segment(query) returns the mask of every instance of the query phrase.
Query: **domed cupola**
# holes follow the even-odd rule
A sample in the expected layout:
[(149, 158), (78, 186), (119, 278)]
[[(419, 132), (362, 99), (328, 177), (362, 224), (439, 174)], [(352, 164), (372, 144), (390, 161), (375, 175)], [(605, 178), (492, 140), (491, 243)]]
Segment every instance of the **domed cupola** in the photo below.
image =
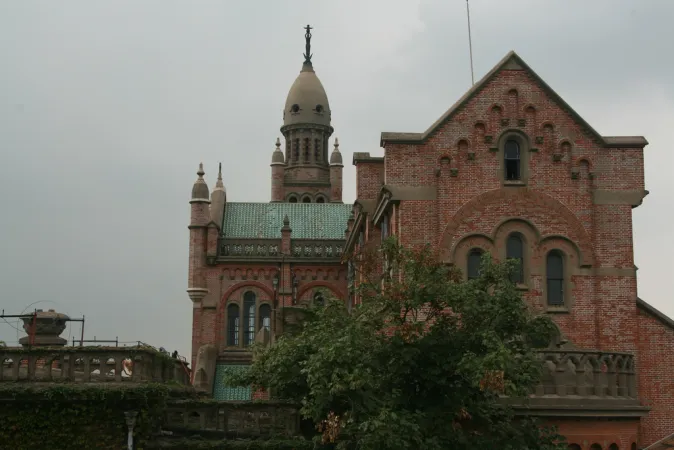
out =
[(308, 24), (305, 28), (305, 50), (302, 68), (288, 92), (283, 114), (283, 125), (280, 130), (285, 141), (283, 146), (285, 155), (281, 155), (281, 147), (272, 156), (272, 201), (291, 201), (300, 197), (320, 201), (331, 201), (331, 169), (328, 142), (334, 130), (331, 125), (331, 112), (327, 94), (313, 67), (311, 48), (311, 28)]
[(331, 112), (327, 95), (325, 90), (321, 82), (314, 71), (311, 60), (312, 54), (310, 53), (311, 27), (307, 25), (305, 37), (306, 41), (306, 52), (304, 56), (305, 59), (300, 73), (289, 90), (284, 109), (284, 126), (304, 124), (315, 124), (330, 127), (331, 116)]
[(310, 60), (306, 60), (299, 75), (296, 79), (291, 87), (286, 100), (284, 112), (284, 125), (305, 124), (317, 124), (329, 127), (331, 120), (331, 113), (328, 98), (325, 90), (321, 82), (317, 76), (313, 68)]

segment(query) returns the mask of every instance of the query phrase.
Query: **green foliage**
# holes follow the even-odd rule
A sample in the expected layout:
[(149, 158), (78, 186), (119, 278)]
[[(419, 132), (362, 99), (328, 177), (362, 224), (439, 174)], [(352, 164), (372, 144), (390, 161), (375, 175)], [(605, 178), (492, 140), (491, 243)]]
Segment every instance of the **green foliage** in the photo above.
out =
[[(300, 402), (302, 416), (317, 424), (321, 435), (316, 439), (333, 444), (338, 449), (457, 449), (548, 450), (564, 448), (554, 430), (544, 428), (531, 419), (516, 418), (511, 410), (498, 400), (501, 395), (519, 396), (527, 393), (539, 379), (541, 366), (534, 347), (546, 345), (555, 329), (549, 317), (533, 315), (508, 276), (513, 267), (509, 264), (496, 264), (484, 257), (479, 279), (464, 282), (459, 274), (439, 262), (429, 248), (414, 251), (401, 247), (391, 238), (379, 250), (357, 256), (365, 283), (358, 288), (363, 303), (349, 313), (342, 302), (333, 301), (307, 315), (300, 329), (282, 337), (268, 349), (256, 349), (254, 363), (247, 373), (229, 376), (230, 382), (270, 388), (275, 396)], [(382, 261), (386, 261), (391, 270), (382, 275)]]
[(139, 411), (134, 432), (137, 448), (142, 449), (146, 442), (157, 429), (161, 422), (167, 399), (172, 395), (171, 388), (160, 384), (136, 384), (129, 386), (86, 385), (53, 383), (45, 386), (32, 383), (0, 383), (0, 447), (16, 450), (48, 449), (57, 450), (121, 449), (125, 447), (128, 429), (125, 420), (124, 411)]
[(159, 445), (153, 445), (147, 448), (155, 448), (183, 450), (251, 450), (311, 450), (315, 447), (310, 441), (293, 439), (281, 440), (274, 439), (266, 440), (251, 440), (247, 439), (210, 441), (197, 438), (182, 438), (163, 442)]

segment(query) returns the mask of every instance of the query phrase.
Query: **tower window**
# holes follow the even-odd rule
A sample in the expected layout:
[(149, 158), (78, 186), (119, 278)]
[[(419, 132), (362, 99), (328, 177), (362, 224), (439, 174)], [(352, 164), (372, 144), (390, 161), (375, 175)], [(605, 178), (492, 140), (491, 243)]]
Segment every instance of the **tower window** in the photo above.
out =
[(517, 284), (521, 284), (524, 282), (523, 251), (523, 242), (521, 236), (518, 234), (511, 234), (508, 238), (506, 244), (506, 258), (511, 259), (516, 261), (516, 266), (511, 274), (511, 281)]
[(315, 111), (318, 113), (322, 113), (323, 111), (323, 106), (319, 104), (317, 106), (316, 104)]
[(293, 113), (298, 113), (300, 109), (298, 104), (293, 104), (291, 107), (290, 111)]
[(480, 276), (480, 272), (481, 260), (483, 252), (481, 249), (473, 249), (468, 253), (467, 264), (467, 278), (470, 280), (478, 278)]
[(322, 154), (321, 150), (320, 141), (319, 139), (315, 139), (314, 142), (314, 159), (316, 163), (321, 162), (322, 158), (321, 159)]
[(230, 304), (227, 309), (227, 346), (239, 346), (239, 321), (240, 320), (239, 313), (239, 306), (236, 304)]
[(553, 250), (547, 254), (546, 265), (547, 291), (547, 301), (549, 306), (560, 306), (564, 304), (564, 278), (563, 255), (557, 250)]
[(255, 324), (256, 297), (254, 293), (249, 291), (244, 294), (243, 308), (244, 310), (244, 346), (250, 346), (254, 342), (256, 329)]
[(294, 141), (293, 158), (293, 164), (297, 164), (299, 162), (300, 146), (300, 141), (297, 137)]
[(504, 152), (505, 180), (520, 180), (521, 164), (520, 151), (520, 147), (517, 141), (513, 140), (509, 140), (505, 142)]
[(303, 163), (308, 163), (310, 158), (310, 139), (305, 137), (304, 142), (304, 154), (303, 152), (304, 159)]

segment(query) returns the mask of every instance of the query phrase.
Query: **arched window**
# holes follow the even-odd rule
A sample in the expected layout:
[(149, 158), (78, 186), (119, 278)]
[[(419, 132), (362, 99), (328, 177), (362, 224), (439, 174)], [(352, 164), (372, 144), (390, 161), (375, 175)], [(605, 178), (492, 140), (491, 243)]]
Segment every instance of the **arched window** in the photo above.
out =
[(302, 201), (304, 203), (311, 203), (311, 198), (307, 196), (305, 196)]
[(320, 163), (322, 159), (320, 141), (319, 139), (315, 139), (314, 142), (314, 160), (316, 163)]
[(240, 319), (239, 312), (239, 306), (236, 304), (230, 304), (227, 309), (227, 346), (239, 346), (239, 336), (240, 328), (239, 323)]
[(318, 307), (322, 307), (325, 305), (325, 301), (323, 293), (321, 291), (317, 291), (316, 293), (315, 291), (313, 298), (313, 302), (314, 306)]
[(569, 444), (568, 446), (568, 450), (582, 450), (580, 446), (581, 445), (575, 444)]
[(321, 196), (320, 196), (316, 199), (316, 203), (325, 203), (325, 199)]
[(243, 318), (244, 326), (244, 346), (249, 346), (254, 342), (255, 336), (255, 323), (256, 297), (253, 292), (248, 291), (244, 295), (243, 307), (244, 319)]
[(296, 196), (292, 196), (289, 198), (289, 202), (292, 203), (297, 203), (298, 200)]
[(480, 276), (480, 272), (481, 260), (483, 252), (481, 249), (471, 249), (468, 254), (467, 263), (467, 277), (469, 280), (478, 278)]
[(608, 448), (608, 450), (619, 450), (619, 446), (615, 443), (612, 443)]
[(514, 140), (509, 140), (505, 142), (504, 151), (505, 180), (519, 180), (521, 170), (520, 147), (518, 142)]
[(591, 445), (590, 450), (602, 450), (601, 444), (595, 443)]
[(260, 317), (259, 324), (259, 329), (263, 329), (270, 330), (271, 322), (271, 306), (267, 304), (260, 305), (259, 312)]
[(553, 250), (548, 253), (546, 261), (547, 295), (547, 299), (548, 305), (555, 306), (560, 306), (564, 304), (564, 267), (562, 254), (557, 250)]
[(511, 282), (518, 284), (522, 284), (524, 281), (523, 244), (522, 237), (518, 234), (511, 234), (508, 238), (506, 244), (506, 258), (516, 260), (516, 266), (511, 275)]
[(293, 164), (298, 164), (299, 162), (300, 148), (300, 141), (297, 137), (294, 141), (293, 155), (292, 160)]
[(307, 165), (310, 161), (310, 149), (311, 151), (310, 144), (310, 139), (305, 137), (304, 142), (304, 147), (303, 158), (304, 156), (303, 163)]

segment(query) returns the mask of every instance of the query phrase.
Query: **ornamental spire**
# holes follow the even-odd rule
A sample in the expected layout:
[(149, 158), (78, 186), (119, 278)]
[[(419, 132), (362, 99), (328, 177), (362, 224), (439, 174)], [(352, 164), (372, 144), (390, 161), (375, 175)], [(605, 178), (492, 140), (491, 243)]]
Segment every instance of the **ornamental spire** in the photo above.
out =
[(305, 35), (306, 45), (306, 49), (304, 55), (303, 55), (305, 59), (303, 64), (311, 66), (312, 65), (311, 58), (312, 56), (310, 47), (311, 47), (310, 41), (312, 36), (311, 32), (312, 28), (309, 24), (305, 28), (306, 32)]

